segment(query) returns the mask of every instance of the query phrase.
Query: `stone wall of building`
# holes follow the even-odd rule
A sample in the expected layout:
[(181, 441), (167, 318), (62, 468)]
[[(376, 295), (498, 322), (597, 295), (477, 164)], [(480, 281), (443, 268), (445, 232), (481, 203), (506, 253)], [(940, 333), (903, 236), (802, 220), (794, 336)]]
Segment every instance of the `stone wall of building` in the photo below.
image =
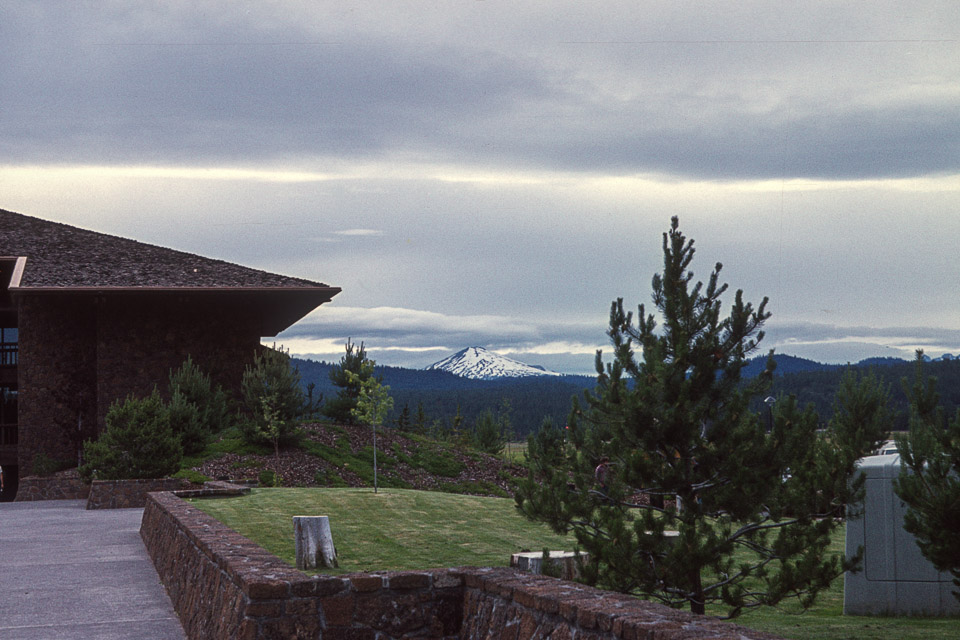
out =
[[(364, 640), (419, 638), (478, 640), (482, 638), (576, 640), (620, 640), (646, 638), (666, 640), (702, 639), (775, 640), (775, 636), (562, 580), (528, 574), (507, 568), (466, 568), (333, 576), (307, 576), (171, 493), (151, 493), (145, 511), (140, 533), (189, 638), (254, 640), (340, 638)], [(201, 496), (209, 491), (189, 491), (178, 495)]]
[(38, 455), (76, 467), (83, 441), (95, 438), (104, 426), (104, 417), (112, 404), (131, 395), (148, 396), (155, 387), (165, 394), (171, 369), (179, 368), (188, 355), (213, 381), (238, 398), (242, 373), (260, 347), (260, 317), (249, 303), (216, 292), (205, 294), (136, 294), (103, 296), (23, 295), (18, 298), (19, 346), (18, 382), (19, 390), (19, 468), (24, 476), (34, 473), (34, 460)]
[(142, 397), (150, 394), (155, 387), (165, 394), (170, 371), (178, 369), (187, 357), (191, 356), (195, 364), (216, 383), (238, 398), (241, 378), (246, 365), (250, 364), (260, 345), (259, 315), (239, 301), (211, 293), (206, 295), (165, 294), (120, 296), (107, 298), (98, 307), (96, 332), (98, 419), (101, 426), (111, 403), (132, 394)]
[(75, 467), (81, 442), (97, 434), (96, 409), (96, 350), (94, 340), (96, 322), (95, 303), (93, 297), (71, 297), (40, 295), (29, 295), (18, 298), (19, 348), (18, 361), (19, 413), (18, 461), (21, 477), (34, 473), (34, 459), (39, 455)]

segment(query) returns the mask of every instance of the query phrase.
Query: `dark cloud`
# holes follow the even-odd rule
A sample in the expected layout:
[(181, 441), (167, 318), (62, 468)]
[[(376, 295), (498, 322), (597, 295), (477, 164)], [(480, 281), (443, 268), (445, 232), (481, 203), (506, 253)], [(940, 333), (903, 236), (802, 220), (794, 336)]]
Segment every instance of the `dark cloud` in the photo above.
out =
[[(401, 158), (526, 169), (628, 174), (646, 172), (718, 179), (782, 177), (841, 178), (912, 176), (960, 170), (960, 104), (945, 90), (906, 104), (886, 87), (947, 81), (934, 65), (900, 69), (890, 42), (857, 49), (831, 44), (696, 41), (677, 23), (681, 37), (631, 45), (458, 39), (455, 31), (428, 38), (330, 25), (257, 22), (257, 16), (182, 15), (176, 11), (88, 12), (46, 2), (48, 8), (14, 11), (1, 29), (6, 48), (0, 78), (6, 101), (0, 123), (5, 162), (228, 164), (270, 163), (283, 160)], [(892, 68), (878, 72), (861, 59)]]

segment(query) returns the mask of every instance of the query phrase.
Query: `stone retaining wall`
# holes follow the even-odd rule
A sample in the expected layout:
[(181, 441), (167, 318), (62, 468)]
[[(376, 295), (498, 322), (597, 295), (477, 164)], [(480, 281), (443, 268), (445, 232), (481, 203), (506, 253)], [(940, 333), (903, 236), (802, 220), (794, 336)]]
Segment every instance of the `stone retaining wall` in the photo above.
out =
[(89, 488), (89, 494), (86, 509), (95, 509), (141, 508), (145, 506), (147, 493), (161, 491), (173, 491), (187, 489), (194, 485), (186, 480), (174, 478), (157, 479), (98, 480), (94, 480)]
[(776, 636), (685, 613), (659, 605), (565, 581), (523, 573), (507, 568), (465, 568), (334, 576), (307, 576), (178, 497), (201, 497), (225, 488), (209, 482), (204, 490), (149, 494), (140, 533), (189, 638), (209, 640), (313, 639), (384, 640), (407, 638), (426, 638), (475, 640), (481, 638), (577, 640), (602, 640), (652, 638), (676, 640), (695, 638), (750, 640), (774, 640)]
[(20, 502), (46, 500), (66, 500), (87, 499), (90, 492), (90, 486), (82, 482), (78, 476), (73, 477), (51, 476), (28, 476), (19, 479), (19, 485), (15, 501)]
[[(260, 639), (337, 638), (362, 639), (411, 637), (432, 638), (456, 638), (461, 625), (463, 578), (453, 570), (335, 577), (327, 576), (307, 576), (171, 493), (150, 493), (140, 533), (189, 639), (256, 640)], [(211, 494), (207, 491), (190, 491), (189, 497)]]
[(525, 573), (509, 568), (463, 569), (465, 588), (463, 606), (464, 623), (459, 635), (460, 640), (478, 640), (490, 638), (572, 640), (602, 640), (643, 639), (672, 640), (706, 639), (719, 640), (777, 640), (779, 636), (756, 631), (708, 617), (700, 617), (659, 604), (550, 577)]

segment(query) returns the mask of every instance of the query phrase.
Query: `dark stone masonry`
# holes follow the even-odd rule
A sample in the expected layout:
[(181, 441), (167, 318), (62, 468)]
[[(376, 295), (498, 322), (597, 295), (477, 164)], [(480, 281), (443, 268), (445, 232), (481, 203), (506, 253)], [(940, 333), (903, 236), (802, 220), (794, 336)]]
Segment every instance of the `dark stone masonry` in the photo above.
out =
[(380, 640), (419, 638), (472, 640), (489, 639), (615, 640), (682, 640), (700, 637), (719, 640), (776, 640), (776, 636), (575, 583), (503, 568), (461, 568), (309, 577), (181, 499), (241, 490), (222, 483), (208, 483), (203, 490), (149, 493), (140, 533), (189, 638), (209, 640), (327, 639)]
[[(0, 448), (0, 461), (18, 479), (76, 465), (84, 442), (97, 437), (104, 429), (106, 415), (114, 402), (148, 395), (156, 388), (164, 395), (170, 371), (178, 368), (188, 356), (212, 381), (237, 398), (243, 372), (262, 348), (261, 337), (276, 335), (339, 293), (341, 289), (316, 281), (290, 277), (7, 211), (0, 210), (0, 335), (3, 356), (0, 360), (0, 390), (17, 411), (4, 410)], [(44, 483), (28, 483), (28, 496), (56, 488)]]

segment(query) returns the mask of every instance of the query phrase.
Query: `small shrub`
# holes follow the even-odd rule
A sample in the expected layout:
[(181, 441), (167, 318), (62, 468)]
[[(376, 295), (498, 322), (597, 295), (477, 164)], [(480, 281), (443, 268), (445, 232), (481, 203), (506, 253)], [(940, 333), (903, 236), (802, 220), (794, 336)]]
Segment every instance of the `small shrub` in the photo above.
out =
[(212, 479), (208, 476), (204, 475), (192, 469), (182, 469), (172, 476), (175, 478), (187, 480), (194, 484), (204, 484)]
[(122, 479), (161, 478), (177, 472), (180, 468), (182, 457), (182, 448), (179, 437), (171, 429), (169, 412), (155, 389), (151, 395), (143, 400), (130, 396), (122, 403), (116, 402), (111, 406), (105, 418), (106, 428), (97, 440), (87, 440), (83, 446), (83, 458), (85, 462), (79, 469), (81, 477), (88, 482), (95, 477), (99, 479)]
[(258, 475), (258, 482), (261, 487), (273, 487), (280, 486), (279, 478), (275, 472), (271, 470), (262, 470)]
[(331, 469), (319, 469), (315, 474), (314, 481), (317, 485), (333, 487), (347, 487), (348, 485), (341, 476)]
[(53, 458), (42, 452), (35, 454), (32, 464), (32, 474), (38, 476), (50, 476), (58, 472), (73, 467), (73, 462)]
[(456, 477), (464, 470), (464, 465), (451, 454), (436, 447), (420, 447), (411, 458), (411, 461), (415, 467), (421, 468), (432, 474), (448, 477)]

